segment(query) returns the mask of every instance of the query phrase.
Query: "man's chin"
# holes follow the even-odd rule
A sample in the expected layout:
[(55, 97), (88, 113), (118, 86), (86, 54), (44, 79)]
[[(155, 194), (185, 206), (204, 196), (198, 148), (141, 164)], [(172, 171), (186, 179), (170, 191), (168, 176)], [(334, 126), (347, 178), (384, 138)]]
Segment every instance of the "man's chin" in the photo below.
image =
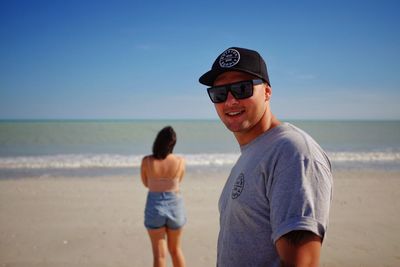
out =
[(245, 131), (247, 128), (245, 123), (239, 123), (241, 124), (235, 123), (225, 123), (226, 128), (232, 132), (235, 133), (237, 133)]

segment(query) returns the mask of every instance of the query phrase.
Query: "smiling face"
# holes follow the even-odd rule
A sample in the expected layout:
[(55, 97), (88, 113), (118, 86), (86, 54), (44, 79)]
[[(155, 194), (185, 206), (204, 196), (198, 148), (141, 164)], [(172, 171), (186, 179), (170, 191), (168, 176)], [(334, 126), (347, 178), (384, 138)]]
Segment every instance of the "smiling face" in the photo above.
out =
[[(240, 145), (244, 145), (252, 140), (256, 137), (269, 129), (271, 125), (271, 121), (273, 117), (270, 111), (269, 101), (271, 94), (271, 88), (266, 84), (254, 85), (253, 95), (249, 98), (239, 100), (234, 98), (229, 91), (226, 102), (214, 104), (217, 112), (221, 120), (231, 132), (232, 130)], [(214, 83), (214, 86), (218, 86), (247, 80), (256, 79), (254, 76), (243, 72), (232, 71), (230, 72), (226, 72), (218, 76)]]

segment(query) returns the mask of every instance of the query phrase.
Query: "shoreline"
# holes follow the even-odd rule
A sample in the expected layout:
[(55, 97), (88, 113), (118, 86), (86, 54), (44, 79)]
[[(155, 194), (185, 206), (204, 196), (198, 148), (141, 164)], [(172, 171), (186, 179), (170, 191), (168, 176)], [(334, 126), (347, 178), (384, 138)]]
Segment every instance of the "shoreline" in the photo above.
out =
[[(136, 171), (132, 171), (132, 175), (117, 176), (107, 175), (99, 177), (52, 177), (9, 179), (0, 179), (0, 266), (122, 266), (150, 266), (152, 261), (150, 242), (143, 224), (143, 212), (147, 190), (142, 185)], [(364, 170), (336, 170), (334, 174), (334, 193), (329, 228), (323, 245), (320, 266), (400, 266), (400, 244), (400, 204), (397, 200), (400, 196), (400, 171)], [(229, 169), (224, 170), (188, 172), (182, 184), (182, 193), (184, 197), (188, 220), (183, 233), (183, 249), (188, 266), (215, 266), (218, 219), (217, 202), (225, 180), (229, 173)]]

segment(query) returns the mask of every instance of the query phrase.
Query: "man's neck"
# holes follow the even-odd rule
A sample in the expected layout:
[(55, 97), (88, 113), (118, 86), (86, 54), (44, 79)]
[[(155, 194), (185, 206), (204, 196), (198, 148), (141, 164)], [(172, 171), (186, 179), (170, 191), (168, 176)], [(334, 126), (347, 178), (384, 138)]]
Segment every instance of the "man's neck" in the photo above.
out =
[(234, 134), (240, 146), (243, 146), (249, 143), (256, 138), (262, 134), (275, 127), (281, 124), (281, 122), (272, 114), (268, 115), (267, 117), (265, 113), (263, 116), (257, 124), (252, 127), (252, 128), (245, 132), (235, 132)]

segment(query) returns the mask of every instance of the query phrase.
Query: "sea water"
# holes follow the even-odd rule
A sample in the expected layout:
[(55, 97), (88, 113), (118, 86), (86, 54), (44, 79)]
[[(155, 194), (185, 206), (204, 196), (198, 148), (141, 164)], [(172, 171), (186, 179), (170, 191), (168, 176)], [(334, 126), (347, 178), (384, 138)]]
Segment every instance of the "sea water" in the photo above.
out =
[[(204, 171), (223, 168), (228, 169), (233, 166), (240, 153), (240, 149), (234, 137), (219, 120), (72, 120), (28, 121), (0, 121), (0, 178), (25, 177), (31, 177), (51, 175), (82, 175), (82, 173), (93, 175), (114, 174), (125, 174), (131, 170), (137, 171), (144, 155), (151, 154), (152, 145), (158, 131), (168, 125), (172, 126), (177, 134), (177, 143), (174, 152), (185, 157), (187, 163), (188, 171)], [(287, 121), (306, 131), (324, 148), (331, 160), (334, 169), (371, 169), (400, 170), (400, 121)]]

